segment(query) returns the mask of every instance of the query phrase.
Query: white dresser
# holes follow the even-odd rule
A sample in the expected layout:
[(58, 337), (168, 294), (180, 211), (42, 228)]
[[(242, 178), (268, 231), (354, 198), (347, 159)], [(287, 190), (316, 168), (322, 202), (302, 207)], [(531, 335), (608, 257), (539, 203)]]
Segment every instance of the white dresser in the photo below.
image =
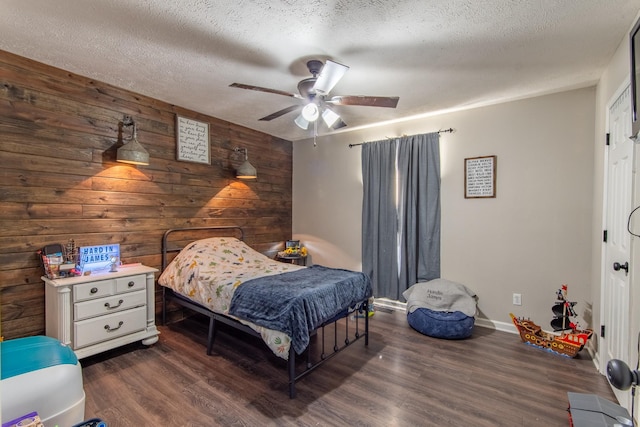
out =
[(154, 274), (158, 269), (140, 265), (119, 267), (119, 271), (94, 275), (54, 279), (42, 277), (45, 283), (46, 313), (46, 335), (56, 338), (73, 349), (79, 359), (140, 340), (144, 345), (150, 345), (158, 341), (159, 334), (155, 324), (155, 281)]

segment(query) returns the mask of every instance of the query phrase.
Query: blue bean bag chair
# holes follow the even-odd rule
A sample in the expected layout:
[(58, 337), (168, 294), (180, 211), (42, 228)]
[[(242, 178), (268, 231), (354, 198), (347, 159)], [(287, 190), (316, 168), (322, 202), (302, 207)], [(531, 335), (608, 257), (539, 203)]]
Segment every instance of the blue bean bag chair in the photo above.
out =
[(407, 302), (407, 321), (412, 328), (425, 335), (438, 338), (451, 339), (462, 339), (471, 336), (474, 327), (477, 308), (476, 295), (465, 286), (461, 284), (443, 279), (435, 279), (430, 281), (417, 283), (405, 291), (403, 295)]

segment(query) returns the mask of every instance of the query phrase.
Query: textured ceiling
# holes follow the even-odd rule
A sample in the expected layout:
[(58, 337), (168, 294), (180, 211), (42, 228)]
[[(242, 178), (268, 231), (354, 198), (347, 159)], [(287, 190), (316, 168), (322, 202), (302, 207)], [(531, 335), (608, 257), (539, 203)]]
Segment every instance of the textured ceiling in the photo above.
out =
[(384, 121), (553, 92), (595, 84), (640, 10), (640, 0), (346, 0), (297, 2), (293, 0), (117, 0), (105, 1), (71, 0), (60, 1), (0, 0), (0, 49), (289, 140), (307, 139), (311, 133), (294, 126), (295, 112), (265, 123), (257, 119), (300, 101), (291, 97), (230, 87), (230, 83), (237, 82), (297, 93), (297, 81), (310, 76), (305, 64), (308, 59), (331, 59), (351, 67), (332, 91), (331, 95), (400, 96), (397, 109), (356, 106), (335, 107), (348, 125), (342, 132)]

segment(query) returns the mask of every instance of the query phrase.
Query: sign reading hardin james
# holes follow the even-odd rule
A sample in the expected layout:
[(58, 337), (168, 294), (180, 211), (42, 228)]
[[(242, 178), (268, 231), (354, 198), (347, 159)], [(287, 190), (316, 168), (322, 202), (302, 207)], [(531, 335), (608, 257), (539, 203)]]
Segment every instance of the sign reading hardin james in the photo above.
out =
[(119, 263), (120, 257), (120, 248), (119, 244), (111, 244), (107, 245), (102, 245), (82, 247), (79, 248), (79, 253), (78, 268), (83, 275), (87, 272), (96, 273), (108, 272), (111, 268), (112, 260), (115, 256), (115, 262)]

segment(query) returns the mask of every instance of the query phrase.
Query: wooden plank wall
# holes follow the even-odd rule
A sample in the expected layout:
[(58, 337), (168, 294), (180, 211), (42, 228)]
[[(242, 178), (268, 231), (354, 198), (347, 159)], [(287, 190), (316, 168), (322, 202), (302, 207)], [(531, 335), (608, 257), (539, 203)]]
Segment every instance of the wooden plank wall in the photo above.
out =
[[(245, 228), (245, 241), (262, 252), (272, 256), (291, 235), (292, 187), (292, 143), (264, 134), (5, 52), (0, 51), (0, 284), (1, 333), (6, 339), (45, 333), (43, 273), (35, 252), (48, 243), (66, 243), (73, 238), (78, 246), (111, 243), (120, 243), (123, 262), (138, 262), (160, 268), (161, 235), (168, 228), (213, 225), (239, 225)], [(211, 165), (176, 161), (175, 114), (210, 123)], [(133, 117), (138, 127), (138, 141), (150, 152), (150, 165), (137, 167), (115, 162), (116, 150), (122, 143), (120, 124), (125, 114)], [(259, 180), (251, 182), (235, 180), (234, 171), (245, 158), (232, 150), (236, 146), (248, 148), (250, 162), (258, 169)], [(158, 290), (156, 312), (160, 309)]]

